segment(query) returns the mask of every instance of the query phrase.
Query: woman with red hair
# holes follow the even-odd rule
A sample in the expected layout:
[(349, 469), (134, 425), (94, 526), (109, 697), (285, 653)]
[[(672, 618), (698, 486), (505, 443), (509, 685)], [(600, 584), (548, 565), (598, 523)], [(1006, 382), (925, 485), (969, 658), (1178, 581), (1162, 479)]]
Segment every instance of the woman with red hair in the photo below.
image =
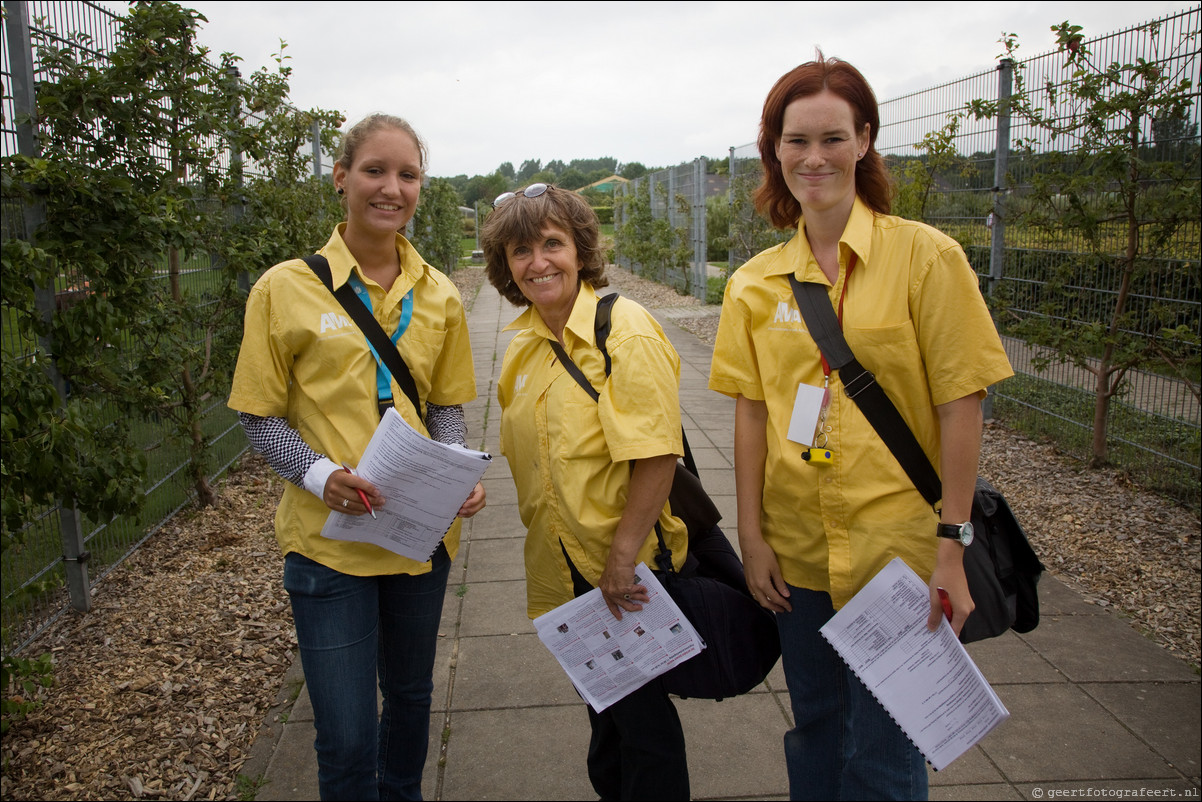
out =
[[(780, 77), (765, 101), (758, 143), (765, 177), (756, 194), (756, 208), (780, 229), (797, 229), (791, 241), (762, 252), (736, 271), (727, 284), (709, 386), (736, 399), (735, 462), (739, 541), (750, 589), (763, 606), (776, 613), (795, 726), (784, 738), (792, 799), (926, 798), (927, 780), (924, 758), (818, 632), (821, 626), (894, 557), (900, 557), (930, 584), (929, 628), (943, 615), (937, 589), (946, 589), (953, 607), (952, 627), (958, 632), (973, 608), (962, 561), (977, 469), (982, 422), (980, 402), (987, 387), (1012, 373), (964, 250), (955, 241), (929, 226), (890, 215), (891, 182), (882, 158), (874, 148), (880, 121), (872, 88), (853, 65), (820, 56)], [(825, 287), (856, 360), (875, 375), (942, 476), (944, 500), (938, 514), (926, 502), (824, 360), (795, 303), (790, 277)], [(794, 411), (799, 396), (817, 399), (807, 416)], [(816, 445), (829, 460), (806, 459)]]

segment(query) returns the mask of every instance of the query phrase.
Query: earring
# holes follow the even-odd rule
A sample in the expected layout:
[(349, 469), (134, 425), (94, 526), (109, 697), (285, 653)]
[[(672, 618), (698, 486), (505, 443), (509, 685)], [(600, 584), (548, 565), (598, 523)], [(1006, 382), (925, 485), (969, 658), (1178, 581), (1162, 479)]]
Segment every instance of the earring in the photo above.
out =
[(339, 196), (340, 194), (340, 196), (344, 194), (344, 190), (342, 187), (338, 187), (336, 191)]

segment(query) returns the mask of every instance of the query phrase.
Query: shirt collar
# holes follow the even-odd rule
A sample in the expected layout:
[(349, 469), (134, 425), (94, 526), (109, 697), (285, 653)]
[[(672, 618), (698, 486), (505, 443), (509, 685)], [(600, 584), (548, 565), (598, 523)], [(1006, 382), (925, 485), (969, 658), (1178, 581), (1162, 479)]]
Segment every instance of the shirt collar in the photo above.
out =
[[(565, 334), (570, 333), (587, 344), (595, 346), (595, 319), (598, 297), (593, 287), (587, 282), (582, 282), (565, 329)], [(516, 319), (505, 327), (504, 331), (515, 330), (530, 330), (533, 334), (546, 339), (557, 339), (532, 304)]]
[[(804, 235), (805, 221), (803, 216), (798, 224), (798, 233), (783, 246), (777, 257), (765, 270), (765, 275), (787, 275), (794, 272), (802, 282), (811, 281), (829, 284), (813, 256), (809, 243)], [(856, 255), (859, 263), (858, 270), (862, 270), (869, 263), (873, 225), (875, 218), (874, 213), (857, 195), (845, 229), (840, 239), (841, 252), (850, 251)]]
[[(330, 264), (334, 289), (336, 289), (348, 280), (351, 272), (358, 263), (345, 243), (343, 236), (347, 223), (343, 222), (338, 224), (326, 245), (319, 252), (325, 256)], [(406, 291), (417, 283), (426, 273), (429, 266), (407, 239), (398, 233), (396, 237), (396, 247), (399, 256), (402, 276), (399, 283)]]

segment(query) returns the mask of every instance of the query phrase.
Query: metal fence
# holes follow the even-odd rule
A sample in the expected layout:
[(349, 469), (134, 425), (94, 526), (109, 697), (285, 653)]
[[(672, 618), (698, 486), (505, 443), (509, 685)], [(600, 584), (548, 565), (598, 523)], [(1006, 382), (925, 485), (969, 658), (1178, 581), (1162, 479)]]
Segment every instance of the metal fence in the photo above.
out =
[(623, 247), (620, 237), (615, 257), (618, 264), (638, 274), (671, 286), (681, 293), (705, 299), (707, 280), (707, 222), (706, 217), (707, 159), (700, 158), (689, 163), (648, 174), (620, 186), (615, 193), (615, 229), (637, 224), (635, 218), (649, 212), (651, 219), (663, 224), (639, 231), (639, 248)]
[[(1108, 262), (1085, 258), (1080, 233), (1064, 229), (1051, 246), (1028, 228), (1008, 226), (1006, 210), (1027, 196), (1039, 161), (1016, 148), (1014, 143), (1033, 140), (1036, 153), (1071, 147), (1073, 140), (1039, 141), (1040, 132), (1007, 117), (977, 119), (964, 113), (969, 101), (1009, 98), (1016, 68), (1021, 71), (1032, 99), (1056, 113), (1069, 113), (1048, 95), (1071, 79), (1064, 69), (1065, 53), (1049, 53), (1014, 64), (1006, 60), (988, 70), (879, 104), (882, 125), (876, 146), (890, 164), (900, 188), (909, 184), (915, 170), (927, 171), (930, 192), (900, 194), (894, 211), (937, 227), (961, 241), (986, 293), (1005, 303), (994, 309), (1004, 336), (1008, 319), (1040, 314), (1035, 304), (1056, 268), (1069, 259), (1079, 264), (1073, 315), (1078, 321), (1103, 321), (1119, 290), (1120, 271)], [(1191, 382), (1153, 371), (1129, 371), (1110, 407), (1108, 440), (1111, 461), (1132, 473), (1142, 484), (1167, 493), (1195, 507), (1200, 503), (1198, 353), (1193, 353)], [(995, 416), (1036, 434), (1052, 436), (1067, 451), (1088, 460), (1093, 427), (1094, 375), (1014, 336), (1003, 337), (1017, 377), (1001, 384), (991, 396)], [(1132, 63), (1141, 58), (1194, 83), (1191, 104), (1174, 137), (1156, 140), (1157, 157), (1198, 165), (1199, 89), (1202, 10), (1197, 7), (1087, 42), (1098, 63)], [(1129, 331), (1150, 332), (1166, 322), (1184, 325), (1196, 336), (1202, 331), (1199, 227), (1184, 225), (1168, 248), (1172, 256), (1145, 265), (1131, 290)], [(757, 144), (729, 148), (729, 269), (792, 234), (774, 230), (755, 212), (751, 197), (762, 176)], [(1172, 188), (1199, 198), (1199, 175)], [(942, 133), (951, 146), (939, 157), (928, 135)], [(1150, 121), (1142, 134), (1153, 139)]]
[[(186, 474), (190, 459), (187, 447), (168, 436), (164, 424), (148, 419), (134, 426), (150, 463), (144, 510), (138, 518), (118, 518), (106, 523), (89, 519), (73, 509), (45, 507), (28, 524), (21, 544), (5, 550), (3, 562), (3, 599), (0, 611), (4, 654), (20, 650), (70, 605), (87, 610), (92, 587), (193, 498), (194, 493)], [(0, 148), (4, 156), (37, 154), (36, 131), (27, 121), (34, 106), (34, 88), (43, 75), (38, 59), (39, 44), (73, 49), (82, 58), (106, 59), (120, 41), (123, 18), (91, 2), (5, 2), (0, 56), (3, 84)], [(234, 414), (226, 408), (223, 394), (214, 394), (201, 422), (216, 476), (224, 471), (248, 447)], [(210, 304), (221, 283), (222, 268), (204, 255), (190, 255), (181, 276), (196, 304)], [(3, 199), (3, 239), (26, 237), (38, 227), (37, 212), (7, 198)], [(19, 334), (15, 321), (6, 313), (0, 329), (4, 352), (31, 361), (36, 349)], [(243, 164), (239, 154), (222, 149), (218, 165), (228, 170), (235, 163), (250, 177), (258, 172), (255, 163)], [(313, 160), (316, 176), (330, 171), (315, 130)], [(165, 270), (151, 280), (168, 282)]]

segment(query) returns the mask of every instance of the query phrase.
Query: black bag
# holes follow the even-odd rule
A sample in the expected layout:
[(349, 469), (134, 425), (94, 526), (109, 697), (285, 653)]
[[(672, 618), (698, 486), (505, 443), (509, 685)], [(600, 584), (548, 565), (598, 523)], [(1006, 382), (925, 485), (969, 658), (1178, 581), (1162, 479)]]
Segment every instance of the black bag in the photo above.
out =
[(978, 477), (974, 494), (971, 520), (974, 528), (974, 542), (965, 550), (964, 567), (970, 590), (976, 606), (961, 631), (960, 641), (968, 643), (1001, 635), (1009, 628), (1021, 633), (1032, 631), (1039, 624), (1039, 606), (1037, 583), (1044, 568), (1029, 543), (1024, 532), (1003, 496), (985, 479)]
[[(960, 634), (960, 642), (967, 643), (1003, 634), (1009, 628), (1021, 633), (1033, 630), (1039, 623), (1038, 581), (1044, 569), (1003, 496), (986, 481), (977, 477), (971, 516), (975, 541), (965, 549), (963, 562), (968, 586), (975, 605)], [(846, 342), (824, 286), (813, 283), (802, 283), (790, 274), (791, 287), (802, 316), (832, 370), (837, 370), (845, 388), (855, 386), (855, 392), (848, 392), (929, 505), (936, 506), (942, 497), (941, 480), (915, 437), (875, 377), (857, 361)]]
[[(702, 486), (683, 429), (684, 463), (678, 461), (669, 500), (671, 512), (685, 523), (688, 530), (688, 556), (681, 572), (674, 571), (670, 552), (657, 522), (656, 529), (659, 546), (655, 575), (705, 642), (707, 649), (660, 676), (666, 690), (678, 696), (718, 700), (746, 693), (762, 683), (781, 656), (780, 645), (774, 614), (759, 605), (750, 595), (741, 561), (718, 523), (722, 516)], [(605, 359), (606, 376), (610, 374), (611, 362), (605, 343), (610, 329), (610, 311), (618, 295), (612, 294), (599, 299), (595, 322), (597, 344)], [(572, 377), (596, 401), (600, 396), (560, 345), (552, 340), (551, 348)]]
[(748, 590), (741, 562), (723, 531), (715, 525), (705, 532), (690, 533), (689, 554), (682, 573), (673, 570), (671, 557), (657, 525), (661, 549), (655, 559), (661, 569), (654, 573), (708, 647), (660, 677), (666, 691), (682, 697), (720, 700), (749, 692), (763, 682), (780, 657), (780, 643), (774, 615), (756, 602)]

